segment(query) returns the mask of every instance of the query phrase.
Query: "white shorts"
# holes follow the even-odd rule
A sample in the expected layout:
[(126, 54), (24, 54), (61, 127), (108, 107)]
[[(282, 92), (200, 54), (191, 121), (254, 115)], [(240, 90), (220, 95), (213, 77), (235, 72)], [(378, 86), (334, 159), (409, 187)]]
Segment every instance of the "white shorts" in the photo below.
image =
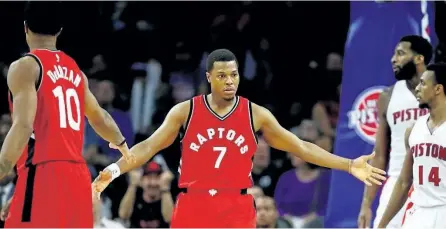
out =
[[(388, 177), (383, 187), (379, 201), (379, 205), (376, 212), (376, 216), (373, 223), (373, 228), (376, 229), (378, 226), (387, 207), (389, 202), (395, 185), (398, 178), (399, 177)], [(404, 215), (407, 205), (409, 201), (409, 197), (405, 204), (395, 216), (389, 223), (387, 227), (388, 228), (401, 228)]]
[(405, 229), (434, 228), (446, 228), (446, 222), (445, 218), (446, 214), (446, 206), (428, 207), (421, 207), (414, 205), (409, 211), (408, 209), (406, 216), (404, 224), (402, 228)]

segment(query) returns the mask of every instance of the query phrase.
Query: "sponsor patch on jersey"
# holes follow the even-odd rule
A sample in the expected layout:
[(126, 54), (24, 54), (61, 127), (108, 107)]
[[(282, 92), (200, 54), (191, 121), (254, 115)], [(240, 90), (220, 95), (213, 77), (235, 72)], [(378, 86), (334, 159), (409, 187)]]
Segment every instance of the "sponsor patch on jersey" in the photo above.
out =
[(379, 97), (382, 91), (388, 87), (382, 86), (375, 86), (366, 89), (358, 95), (353, 104), (352, 109), (347, 113), (349, 121), (348, 127), (351, 129), (354, 129), (358, 136), (362, 139), (370, 144), (375, 144), (375, 136), (377, 131), (378, 125), (378, 109), (377, 105)]

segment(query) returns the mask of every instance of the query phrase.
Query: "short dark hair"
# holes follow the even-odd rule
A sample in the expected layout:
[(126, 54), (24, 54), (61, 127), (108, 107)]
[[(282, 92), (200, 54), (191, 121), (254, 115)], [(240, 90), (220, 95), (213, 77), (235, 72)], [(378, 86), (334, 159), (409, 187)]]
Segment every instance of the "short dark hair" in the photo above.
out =
[(62, 3), (50, 1), (46, 2), (40, 1), (30, 1), (26, 3), (25, 12), (25, 23), (28, 28), (33, 32), (38, 34), (47, 35), (56, 35), (62, 29), (63, 25), (63, 19)]
[(236, 61), (236, 62), (238, 66), (238, 63), (235, 55), (230, 50), (226, 49), (217, 49), (210, 53), (208, 57), (207, 56), (206, 69), (209, 73), (212, 69), (215, 61), (216, 62), (222, 61), (225, 62), (232, 61)]
[(401, 38), (400, 42), (409, 42), (411, 45), (410, 49), (414, 52), (424, 57), (424, 62), (426, 65), (429, 64), (432, 58), (433, 52), (433, 48), (431, 44), (424, 38), (420, 36), (416, 35), (409, 35)]
[(439, 84), (443, 85), (444, 92), (446, 95), (446, 63), (442, 62), (443, 63), (436, 63), (428, 65), (427, 68), (428, 71), (433, 71), (435, 76), (435, 80), (437, 84)]

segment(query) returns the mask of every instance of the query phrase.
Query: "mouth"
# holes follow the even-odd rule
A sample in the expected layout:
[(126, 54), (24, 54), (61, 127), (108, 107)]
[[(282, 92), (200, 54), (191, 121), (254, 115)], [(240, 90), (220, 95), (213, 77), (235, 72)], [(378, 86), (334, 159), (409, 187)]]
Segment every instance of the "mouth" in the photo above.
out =
[(400, 69), (400, 67), (396, 66), (392, 66), (392, 70), (395, 72), (398, 72)]
[(235, 92), (235, 88), (225, 88), (224, 91), (225, 94), (234, 94)]

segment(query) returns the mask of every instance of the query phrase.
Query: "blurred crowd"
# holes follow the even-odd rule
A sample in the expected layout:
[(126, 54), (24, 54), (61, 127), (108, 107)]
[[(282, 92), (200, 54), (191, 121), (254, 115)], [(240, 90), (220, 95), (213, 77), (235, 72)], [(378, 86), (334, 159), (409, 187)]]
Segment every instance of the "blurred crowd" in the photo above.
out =
[[(313, 2), (93, 2), (67, 2), (67, 21), (59, 40), (59, 48), (76, 59), (79, 65), (88, 76), (90, 88), (103, 108), (110, 112), (117, 123), (130, 146), (146, 138), (160, 125), (169, 109), (175, 104), (196, 95), (210, 92), (205, 77), (205, 60), (208, 53), (217, 48), (227, 48), (234, 52), (238, 58), (241, 75), (239, 94), (271, 110), (282, 125), (304, 140), (312, 142), (331, 152), (336, 134), (343, 61), (343, 50), (349, 22), (349, 2), (326, 2), (322, 4)], [(256, 197), (257, 221), (259, 227), (294, 228), (310, 227), (322, 228), (329, 189), (330, 171), (305, 162), (298, 158), (270, 148), (260, 136), (258, 150), (254, 156), (252, 176), (255, 186), (248, 191)], [(172, 146), (164, 150), (139, 170), (133, 171), (116, 179), (103, 194), (102, 199), (94, 203), (95, 227), (147, 228), (168, 227), (176, 197), (179, 192), (177, 186), (180, 149), (178, 138)], [(6, 34), (2, 36), (0, 57), (1, 99), (0, 141), (2, 142), (11, 124), (11, 120), (8, 112), (5, 76), (10, 63), (27, 51), (23, 30), (23, 2), (0, 2), (0, 23)], [(106, 166), (120, 157), (120, 153), (108, 147), (108, 143), (96, 135), (93, 129), (87, 124), (83, 154), (90, 167), (92, 178)], [(0, 183), (0, 206), (7, 201), (13, 188), (14, 173)], [(440, 48), (437, 55), (444, 56)]]

